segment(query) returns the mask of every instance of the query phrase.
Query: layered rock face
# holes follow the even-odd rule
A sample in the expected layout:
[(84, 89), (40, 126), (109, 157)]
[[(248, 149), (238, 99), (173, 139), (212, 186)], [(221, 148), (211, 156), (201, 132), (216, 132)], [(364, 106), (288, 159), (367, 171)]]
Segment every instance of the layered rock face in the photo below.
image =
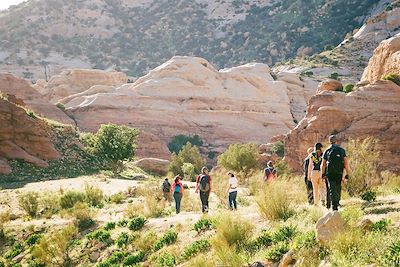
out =
[[(382, 42), (375, 50), (374, 54), (371, 58), (368, 65), (363, 74), (362, 80), (368, 81), (372, 83), (378, 81), (384, 75), (391, 74), (395, 74), (400, 75), (400, 34), (399, 34)], [(399, 22), (400, 24), (400, 17)]]
[(11, 172), (11, 168), (7, 163), (6, 159), (21, 159), (40, 167), (47, 167), (49, 164), (44, 160), (58, 159), (60, 156), (49, 139), (49, 128), (46, 122), (38, 118), (33, 118), (29, 116), (24, 109), (4, 99), (0, 98), (0, 173), (7, 173)]
[(11, 74), (0, 74), (0, 92), (6, 95), (12, 95), (21, 100), (18, 104), (23, 105), (30, 109), (40, 116), (44, 117), (61, 122), (67, 124), (74, 124), (73, 120), (70, 118), (62, 111), (53, 104), (50, 103), (43, 99), (43, 96), (26, 80), (16, 77)]
[(76, 94), (82, 93), (87, 90), (90, 90), (92, 86), (100, 85), (107, 86), (119, 86), (123, 84), (127, 83), (128, 79), (125, 73), (119, 72), (109, 72), (100, 70), (82, 69), (65, 70), (61, 74), (52, 76), (48, 83), (44, 85), (42, 89), (39, 89), (46, 99), (53, 103), (57, 103), (62, 99), (69, 96)]
[(360, 139), (372, 136), (378, 140), (380, 153), (380, 167), (389, 170), (396, 171), (400, 171), (399, 159), (400, 153), (399, 149), (400, 145), (400, 86), (397, 85), (390, 81), (380, 81), (364, 87), (358, 88), (358, 90), (348, 94), (331, 91), (324, 91), (312, 97), (309, 103), (306, 117), (285, 137), (285, 155), (290, 166), (294, 169), (300, 171), (303, 158), (306, 156), (306, 151), (308, 147), (312, 146), (317, 142), (326, 142), (329, 135), (336, 132), (341, 140), (356, 139)]
[(151, 71), (147, 75), (140, 78), (133, 84), (127, 84), (119, 87), (110, 92), (97, 93), (90, 95), (80, 95), (66, 101), (65, 106), (75, 119), (79, 128), (84, 130), (95, 131), (101, 124), (111, 122), (140, 128), (150, 137), (141, 149), (149, 157), (157, 156), (146, 148), (155, 148), (165, 152), (166, 145), (173, 136), (180, 134), (192, 135), (197, 133), (213, 151), (220, 151), (231, 143), (241, 142), (253, 142), (262, 143), (268, 140), (272, 136), (285, 133), (295, 126), (290, 107), (289, 90), (287, 84), (281, 81), (274, 81), (270, 74), (269, 66), (262, 64), (249, 64), (238, 67), (218, 71), (205, 60), (200, 58), (184, 57), (174, 57), (169, 61)]

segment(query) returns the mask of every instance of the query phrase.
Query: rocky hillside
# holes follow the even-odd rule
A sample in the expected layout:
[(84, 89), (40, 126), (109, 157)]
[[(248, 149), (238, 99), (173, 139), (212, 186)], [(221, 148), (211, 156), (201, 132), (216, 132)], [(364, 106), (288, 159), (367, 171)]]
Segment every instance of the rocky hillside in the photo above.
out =
[(245, 1), (229, 0), (219, 1), (201, 0), (192, 1), (182, 0), (163, 0), (159, 1), (147, 0), (88, 0), (74, 1), (52, 0), (32, 0), (0, 13), (0, 65), (2, 69), (31, 79), (41, 78), (57, 73), (64, 67), (109, 69), (108, 68), (120, 69), (132, 76), (138, 77), (176, 55), (201, 56), (219, 68), (235, 66), (254, 61), (269, 64), (298, 55), (310, 55), (323, 50), (327, 46), (335, 46), (341, 42), (347, 33), (361, 26), (378, 1), (368, 0), (335, 0), (331, 1), (279, 0), (249, 0)]

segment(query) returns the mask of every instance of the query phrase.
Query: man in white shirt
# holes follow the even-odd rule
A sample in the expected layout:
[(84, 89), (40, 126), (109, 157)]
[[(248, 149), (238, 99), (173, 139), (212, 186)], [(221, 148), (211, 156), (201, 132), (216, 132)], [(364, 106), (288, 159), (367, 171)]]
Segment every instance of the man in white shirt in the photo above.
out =
[(229, 180), (228, 182), (229, 186), (227, 191), (229, 195), (228, 194), (229, 207), (231, 210), (235, 209), (236, 211), (237, 207), (237, 201), (236, 203), (237, 193), (238, 181), (233, 172), (228, 172)]

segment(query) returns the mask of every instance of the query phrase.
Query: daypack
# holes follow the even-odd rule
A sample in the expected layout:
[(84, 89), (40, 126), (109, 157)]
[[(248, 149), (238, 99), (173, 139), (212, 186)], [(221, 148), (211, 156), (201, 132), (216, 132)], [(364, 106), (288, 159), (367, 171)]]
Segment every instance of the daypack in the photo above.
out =
[(178, 184), (175, 185), (174, 193), (180, 193), (180, 185)]
[(313, 164), (313, 169), (316, 168), (318, 169), (316, 170), (320, 170), (320, 166), (322, 162), (322, 155), (320, 156), (315, 152), (314, 151), (311, 155), (311, 161)]
[(269, 168), (269, 167), (264, 171), (266, 172), (268, 171), (269, 173), (267, 177), (267, 181), (269, 182), (274, 180), (275, 178), (275, 174), (276, 172), (274, 168)]
[(199, 187), (200, 191), (205, 192), (209, 191), (210, 189), (209, 180), (209, 176), (207, 175), (201, 175), (199, 179)]
[(334, 173), (339, 174), (343, 172), (344, 166), (344, 160), (343, 153), (341, 153), (341, 148), (334, 145), (330, 151), (328, 151), (327, 158), (328, 163), (327, 166), (327, 173)]
[(170, 192), (170, 183), (168, 181), (164, 181), (162, 187), (163, 192)]

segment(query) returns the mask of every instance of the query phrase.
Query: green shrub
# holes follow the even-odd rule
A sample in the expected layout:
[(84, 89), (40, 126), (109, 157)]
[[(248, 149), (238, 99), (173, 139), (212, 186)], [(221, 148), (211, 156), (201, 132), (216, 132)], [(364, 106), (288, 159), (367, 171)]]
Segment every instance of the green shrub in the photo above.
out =
[(186, 180), (188, 180), (194, 182), (196, 181), (196, 177), (195, 168), (193, 164), (184, 162), (182, 166), (182, 171)]
[(141, 262), (144, 260), (145, 254), (143, 251), (139, 251), (126, 257), (124, 261), (123, 262), (123, 266), (131, 266)]
[(25, 244), (28, 246), (32, 246), (38, 243), (42, 237), (44, 235), (40, 234), (34, 234), (30, 235), (25, 241)]
[(196, 255), (199, 253), (206, 252), (210, 249), (211, 245), (209, 241), (206, 239), (201, 239), (194, 242), (184, 249), (182, 256), (183, 259), (187, 260)]
[(390, 219), (383, 219), (376, 222), (371, 225), (371, 230), (374, 231), (380, 232), (385, 231), (387, 231), (389, 226), (391, 223)]
[(211, 229), (212, 227), (213, 229), (213, 223), (211, 219), (207, 218), (200, 218), (194, 225), (194, 231), (195, 229), (198, 233), (206, 231)]
[(86, 235), (86, 236), (88, 239), (89, 240), (96, 240), (105, 244), (110, 245), (112, 242), (111, 235), (108, 230), (98, 229)]
[(389, 267), (389, 266), (394, 267), (400, 267), (400, 241), (396, 241), (389, 245), (384, 255), (384, 263)]
[(129, 229), (133, 231), (137, 231), (141, 229), (142, 229), (146, 222), (146, 219), (142, 216), (138, 216), (129, 221), (128, 226)]
[(372, 202), (375, 201), (377, 196), (375, 191), (370, 190), (366, 190), (368, 191), (363, 192), (361, 196), (361, 199), (368, 202)]
[(289, 250), (289, 248), (288, 243), (284, 242), (281, 242), (274, 244), (268, 248), (268, 249), (265, 256), (267, 260), (269, 260), (275, 262), (279, 262), (282, 258)]
[(293, 244), (295, 249), (297, 250), (304, 249), (311, 249), (317, 246), (318, 244), (316, 238), (316, 236), (315, 231), (307, 231), (309, 232), (302, 233), (298, 235), (294, 238)]
[(103, 199), (104, 197), (103, 192), (100, 188), (96, 187), (86, 184), (85, 187), (85, 193), (86, 201), (90, 206), (97, 207), (102, 207), (103, 205)]
[(63, 104), (59, 102), (59, 103), (56, 104), (56, 105), (60, 110), (65, 111), (65, 107), (64, 104)]
[(155, 243), (154, 248), (154, 250), (157, 251), (161, 249), (161, 248), (165, 246), (170, 245), (176, 242), (178, 235), (175, 231), (171, 230), (169, 230)]
[(158, 257), (158, 266), (163, 267), (171, 267), (175, 266), (176, 262), (175, 256), (169, 253), (165, 252)]
[(183, 172), (182, 168), (184, 164), (185, 163), (191, 163), (194, 167), (194, 172), (196, 173), (200, 173), (202, 166), (204, 166), (206, 162), (202, 157), (201, 155), (198, 147), (194, 146), (190, 143), (187, 143), (181, 150), (179, 153), (180, 154), (172, 153), (170, 161), (169, 169), (172, 173), (177, 174), (181, 174), (182, 176)]
[(35, 112), (29, 109), (26, 109), (26, 114), (30, 117), (34, 119), (36, 119), (38, 117)]
[(95, 223), (94, 218), (93, 220), (94, 215), (92, 211), (88, 206), (86, 203), (80, 203), (78, 202), (73, 208), (69, 210), (70, 215), (74, 218), (74, 222), (75, 224), (79, 229), (80, 230), (84, 230), (89, 228), (93, 226)]
[(18, 202), (20, 207), (31, 217), (35, 217), (37, 214), (39, 205), (39, 201), (38, 200), (39, 196), (37, 192), (25, 192), (27, 193), (23, 193), (18, 196)]
[(262, 248), (264, 248), (269, 246), (272, 244), (273, 240), (272, 234), (267, 231), (263, 230), (261, 234), (255, 238), (255, 239), (252, 243), (253, 246), (258, 250)]
[(21, 243), (17, 243), (13, 245), (11, 249), (4, 254), (4, 258), (11, 260), (15, 257), (19, 255), (19, 254), (23, 252), (24, 248), (24, 247)]
[(118, 173), (122, 171), (123, 163), (124, 160), (130, 160), (135, 154), (136, 146), (135, 142), (137, 137), (139, 133), (139, 130), (125, 126), (118, 125), (114, 124), (102, 124), (100, 128), (95, 135), (88, 135), (83, 138), (83, 140), (88, 147), (91, 152), (100, 157), (103, 158), (109, 162), (109, 167), (114, 173)]
[(339, 76), (340, 75), (336, 72), (334, 72), (330, 74), (330, 78), (333, 79), (338, 80)]
[(42, 214), (45, 218), (49, 219), (55, 214), (59, 212), (61, 208), (60, 205), (60, 195), (52, 192), (50, 193), (46, 193), (42, 195), (39, 199), (39, 205), (43, 211)]
[(154, 245), (157, 241), (157, 234), (153, 231), (152, 231), (147, 232), (147, 233), (139, 235), (139, 237), (138, 238), (134, 240), (134, 246), (140, 250), (145, 251), (146, 253), (151, 251), (153, 249)]
[(124, 219), (123, 219), (117, 222), (118, 227), (119, 226), (122, 227), (126, 227), (128, 224), (128, 220)]
[(203, 145), (203, 141), (201, 139), (198, 135), (194, 135), (193, 137), (184, 135), (181, 134), (181, 135), (174, 136), (168, 144), (169, 151), (172, 153), (179, 154), (179, 153), (183, 147), (184, 146), (188, 143), (190, 143), (194, 146), (200, 147)]
[(277, 243), (283, 241), (288, 242), (292, 240), (296, 235), (297, 233), (297, 229), (295, 226), (291, 225), (287, 226), (283, 226), (278, 229), (272, 236), (272, 238), (273, 242)]
[(400, 86), (400, 75), (392, 73), (384, 75), (383, 75), (381, 79), (383, 80), (387, 80), (391, 81)]
[(352, 92), (354, 88), (354, 84), (346, 84), (343, 89), (343, 92), (347, 93)]
[(86, 195), (84, 193), (76, 191), (67, 191), (61, 196), (60, 201), (60, 205), (62, 209), (69, 209), (75, 206), (75, 204), (80, 203), (84, 203), (86, 199)]
[(258, 168), (258, 163), (257, 159), (258, 155), (258, 147), (254, 144), (231, 144), (225, 152), (218, 157), (218, 165), (223, 167), (228, 170), (231, 170), (238, 173), (241, 173), (246, 182), (251, 172)]
[(129, 233), (123, 232), (119, 234), (115, 242), (119, 248), (125, 247), (128, 243), (130, 238), (128, 234)]
[(215, 238), (220, 240), (224, 240), (229, 246), (237, 249), (241, 249), (245, 247), (249, 242), (251, 236), (254, 229), (254, 226), (249, 222), (241, 219), (235, 216), (226, 214), (221, 217), (218, 221), (216, 227), (216, 234)]
[(120, 266), (120, 262), (121, 264), (125, 257), (125, 253), (120, 251), (114, 251), (107, 259), (95, 266), (100, 267), (113, 267)]
[(279, 142), (274, 143), (273, 147), (271, 148), (271, 152), (279, 156), (280, 157), (284, 157), (284, 143), (281, 141), (277, 141)]
[(117, 204), (121, 204), (127, 197), (126, 196), (123, 192), (119, 192), (119, 193), (114, 194), (110, 196), (110, 202)]
[(116, 223), (114, 222), (107, 222), (105, 226), (104, 227), (105, 230), (110, 230), (115, 229), (116, 225)]

